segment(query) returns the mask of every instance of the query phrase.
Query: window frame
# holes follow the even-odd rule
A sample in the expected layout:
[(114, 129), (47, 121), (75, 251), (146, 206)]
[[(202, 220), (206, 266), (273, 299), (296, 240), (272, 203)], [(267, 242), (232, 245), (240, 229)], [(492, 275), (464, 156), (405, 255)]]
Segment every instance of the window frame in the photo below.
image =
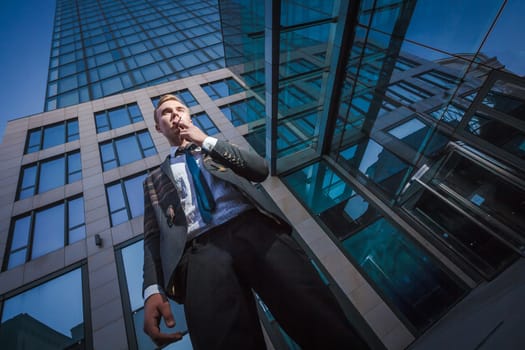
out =
[(81, 276), (81, 286), (83, 294), (82, 297), (83, 306), (82, 306), (84, 322), (83, 329), (84, 327), (84, 343), (85, 349), (93, 349), (93, 331), (91, 319), (91, 304), (88, 269), (86, 260), (82, 260), (57, 271), (55, 271), (47, 275), (22, 286), (12, 290), (0, 296), (0, 321), (3, 314), (3, 309), (5, 300), (8, 300), (34, 288), (40, 286), (75, 270), (80, 268)]
[[(46, 125), (28, 130), (26, 134), (26, 139), (24, 149), (24, 154), (29, 154), (37, 152), (53, 147), (63, 144), (78, 140), (80, 137), (79, 125), (78, 118), (72, 118), (60, 122)], [(63, 142), (48, 147), (44, 147), (44, 139), (45, 131), (51, 128), (56, 127), (62, 125), (64, 126)], [(38, 144), (30, 145), (31, 135), (31, 134), (35, 133), (39, 133), (38, 140), (39, 138)], [(76, 124), (76, 133), (71, 133), (69, 132), (72, 124)], [(34, 148), (38, 149), (30, 150)]]
[[(83, 215), (84, 220), (83, 222), (84, 228), (86, 224), (85, 211), (85, 204), (83, 194), (79, 194), (50, 204), (39, 208), (34, 209), (11, 218), (8, 237), (1, 271), (6, 271), (48, 254), (57, 250), (55, 249), (49, 252), (35, 258), (32, 258), (35, 234), (35, 222), (36, 214), (59, 206), (63, 206), (64, 217), (63, 226), (63, 243), (62, 247), (58, 249), (62, 249), (69, 245), (69, 238), (70, 230), (75, 229), (83, 225), (76, 225), (77, 226), (69, 228), (69, 202), (79, 199), (83, 201), (84, 210)], [(27, 217), (29, 217), (29, 226), (27, 238), (24, 246), (22, 246), (12, 251), (12, 247), (14, 236), (14, 231), (17, 221)], [(26, 249), (24, 260), (22, 264), (15, 265), (9, 268), (9, 263), (12, 253), (25, 249)]]
[[(153, 149), (157, 155), (158, 153), (154, 142), (147, 128), (142, 130), (138, 131), (124, 135), (108, 140), (99, 143), (99, 150), (102, 167), (103, 172), (120, 167), (151, 156), (152, 155), (146, 155), (146, 151)], [(135, 139), (140, 153), (140, 157), (132, 161), (133, 162), (122, 163), (119, 156), (119, 149), (117, 146), (117, 141), (123, 140), (126, 139)], [(107, 146), (111, 144), (110, 148), (113, 152), (113, 158), (110, 160), (105, 160), (103, 155), (102, 148)], [(140, 135), (146, 134), (149, 136), (152, 146), (145, 148), (142, 143)], [(105, 163), (115, 162), (116, 164), (114, 167), (106, 168)]]
[[(44, 159), (22, 166), (20, 172), (19, 179), (17, 187), (16, 200), (20, 200), (32, 197), (32, 196), (62, 187), (80, 180), (82, 179), (82, 166), (80, 153), (80, 149), (78, 149), (73, 151), (65, 153), (52, 157)], [(56, 160), (61, 159), (62, 157), (64, 160), (64, 183), (61, 185), (45, 191), (40, 193), (40, 185), (41, 179), (42, 165)], [(21, 187), (23, 183), (24, 179), (25, 170), (36, 166), (35, 183), (29, 187), (34, 187), (33, 194), (23, 198), (19, 195), (23, 192), (24, 188)], [(78, 154), (80, 157), (80, 170), (72, 171), (74, 169), (70, 169), (70, 157)], [(70, 181), (70, 177), (76, 173), (80, 173), (80, 179)]]
[[(140, 108), (136, 102), (132, 102), (119, 106), (99, 111), (93, 113), (95, 123), (96, 133), (98, 134), (113, 130), (140, 122), (140, 121), (144, 121), (144, 117)], [(127, 124), (120, 126), (113, 126), (110, 112), (118, 111), (119, 110), (125, 110), (127, 117)], [(132, 115), (132, 108), (136, 107), (141, 116)], [(102, 126), (100, 126), (98, 120), (101, 115), (104, 119), (105, 124)], [(115, 123), (114, 119), (113, 123)]]

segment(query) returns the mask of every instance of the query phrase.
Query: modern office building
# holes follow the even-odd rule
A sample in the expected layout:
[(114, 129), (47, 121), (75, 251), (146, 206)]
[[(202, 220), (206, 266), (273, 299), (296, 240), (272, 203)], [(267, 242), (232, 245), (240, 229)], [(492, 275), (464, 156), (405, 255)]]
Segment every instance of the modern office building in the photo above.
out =
[(224, 67), (224, 60), (218, 3), (216, 0), (148, 1), (81, 1), (57, 0), (52, 39), (45, 107), (45, 111), (69, 106), (111, 95), (217, 69)]
[[(525, 73), (491, 53), (492, 43), (505, 41), (500, 26), (518, 2), (464, 2), (275, 0), (169, 1), (77, 1), (58, 1), (45, 112), (9, 122), (0, 152), (3, 168), (0, 219), (0, 343), (16, 348), (29, 343), (44, 349), (154, 349), (152, 342), (142, 333), (142, 179), (169, 153), (169, 145), (155, 129), (152, 113), (160, 95), (173, 92), (187, 102), (196, 123), (210, 135), (249, 147), (267, 158), (272, 176), (257, 187), (273, 199), (295, 228), (294, 237), (304, 247), (317, 271), (339, 300), (349, 318), (372, 349), (520, 349), (525, 339), (521, 326), (525, 320), (525, 234)], [(262, 326), (271, 349), (297, 349), (259, 298)], [(173, 304), (178, 329), (185, 329), (182, 306)], [(188, 337), (168, 349), (192, 349)]]

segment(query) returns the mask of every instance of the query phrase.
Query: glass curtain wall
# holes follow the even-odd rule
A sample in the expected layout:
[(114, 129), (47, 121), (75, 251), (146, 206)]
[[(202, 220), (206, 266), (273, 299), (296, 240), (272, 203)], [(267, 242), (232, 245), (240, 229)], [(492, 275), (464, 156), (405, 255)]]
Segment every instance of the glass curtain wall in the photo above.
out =
[(97, 1), (75, 1), (57, 0), (50, 60), (45, 109), (46, 111), (68, 106), (119, 93), (218, 69), (224, 68), (224, 53), (217, 0), (151, 1), (134, 1), (130, 0), (116, 1), (105, 0)]

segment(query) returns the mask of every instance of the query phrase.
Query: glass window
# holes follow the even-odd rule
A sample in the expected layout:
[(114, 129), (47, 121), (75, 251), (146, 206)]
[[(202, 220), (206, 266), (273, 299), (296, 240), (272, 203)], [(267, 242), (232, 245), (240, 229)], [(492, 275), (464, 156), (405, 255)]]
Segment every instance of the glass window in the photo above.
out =
[(474, 114), (470, 119), (466, 127), (466, 131), (484, 140), (489, 143), (498, 147), (508, 152), (521, 159), (525, 159), (525, 133), (522, 131), (514, 127), (502, 122), (480, 114)]
[(403, 82), (390, 85), (386, 91), (386, 95), (396, 101), (402, 104), (409, 105), (432, 96), (431, 94), (413, 85)]
[(51, 147), (73, 141), (79, 139), (78, 120), (76, 119), (42, 127), (28, 131), (25, 152), (26, 154), (39, 151)]
[(408, 60), (402, 57), (397, 57), (395, 62), (395, 66), (394, 69), (398, 71), (405, 71), (415, 67), (419, 65), (418, 64), (414, 62)]
[(6, 269), (9, 269), (24, 263), (29, 260), (33, 259), (65, 246), (66, 245), (85, 238), (85, 222), (83, 197), (75, 197), (42, 209), (35, 210), (25, 215), (19, 217), (12, 220), (9, 248), (7, 252), (8, 257)]
[(435, 233), (437, 237), (445, 242), (447, 246), (458, 253), (484, 275), (490, 278), (507, 266), (508, 264), (516, 259), (517, 255), (514, 251), (489, 232), (483, 226), (470, 219), (455, 207), (430, 191), (424, 191), (418, 199), (414, 207), (413, 212), (419, 218)]
[(29, 242), (29, 237), (31, 229), (31, 215), (27, 215), (16, 220), (13, 226), (11, 246), (9, 259), (7, 269), (23, 264), (26, 260)]
[(100, 151), (104, 172), (115, 167), (127, 164), (157, 153), (150, 135), (148, 131), (144, 131), (131, 134), (99, 144)]
[(289, 85), (279, 89), (278, 102), (279, 100), (278, 108), (282, 113), (286, 113), (286, 110), (302, 106), (309, 103), (316, 101), (314, 97), (293, 85)]
[(232, 95), (244, 91), (244, 88), (236, 81), (232, 78), (229, 78), (202, 85), (202, 87), (206, 92), (213, 100), (221, 98)]
[[(177, 96), (187, 107), (191, 107), (197, 105), (198, 105), (198, 103), (193, 95), (188, 89), (183, 89), (185, 90), (176, 91), (169, 94), (171, 94)], [(158, 101), (159, 101), (161, 96), (157, 96), (157, 97), (152, 98), (152, 102), (155, 107), (157, 107)]]
[[(521, 189), (518, 184), (514, 183), (505, 176), (501, 175), (497, 176), (490, 170), (470, 159), (460, 156), (456, 153), (452, 154), (440, 170), (436, 177), (439, 181), (441, 186), (445, 185), (449, 188), (447, 192), (454, 192), (487, 214), (486, 216), (491, 218), (491, 221), (497, 220), (501, 223), (509, 227), (519, 236), (521, 240), (525, 240), (525, 207), (520, 204), (525, 202), (525, 190)], [(517, 247), (523, 246), (523, 243), (511, 243)], [(500, 230), (498, 234), (503, 235), (504, 231)], [(515, 240), (508, 239), (510, 242)]]
[(76, 151), (56, 158), (41, 161), (29, 165), (22, 168), (22, 176), (18, 190), (18, 199), (23, 199), (73, 182), (81, 179), (81, 165), (80, 152)]
[(427, 72), (417, 76), (418, 79), (442, 89), (450, 89), (456, 86), (459, 82), (459, 78), (450, 75), (439, 71), (431, 70), (433, 71)]
[(319, 218), (325, 226), (338, 240), (342, 249), (348, 253), (351, 260), (372, 282), (372, 286), (378, 290), (384, 298), (418, 330), (423, 330), (440, 317), (466, 293), (466, 287), (451, 277), (423, 248), (412, 242), (408, 235), (395, 227), (385, 219), (374, 205), (368, 202), (324, 162), (319, 162), (307, 166), (284, 177), (283, 181), (308, 209), (311, 213)]
[(450, 125), (454, 127), (458, 126), (465, 112), (463, 108), (458, 106), (451, 103), (451, 104), (446, 105), (437, 110), (433, 111), (429, 113), (433, 118), (439, 120), (439, 121)]
[(449, 138), (440, 132), (430, 127), (417, 118), (413, 118), (400, 125), (389, 130), (388, 133), (401, 140), (418, 152), (422, 152), (427, 156), (432, 157), (437, 156), (443, 149), (449, 141)]
[(112, 226), (114, 226), (131, 219), (134, 217), (142, 215), (144, 210), (144, 194), (142, 184), (146, 177), (146, 172), (132, 177), (115, 182), (106, 186), (106, 191), (111, 219)]
[[(119, 273), (123, 274), (123, 282), (120, 287), (128, 291), (122, 295), (128, 295), (130, 299), (123, 301), (126, 307), (125, 315), (132, 319), (131, 326), (128, 332), (133, 334), (139, 350), (147, 350), (155, 348), (154, 344), (148, 336), (143, 331), (144, 307), (143, 309), (144, 301), (142, 297), (142, 278), (143, 256), (143, 240), (131, 244), (123, 248), (118, 251), (120, 259), (117, 259), (119, 265)], [(168, 329), (162, 321), (160, 327), (162, 332), (174, 332), (187, 330), (187, 326), (184, 311), (184, 306), (176, 303), (170, 300), (170, 304), (176, 323), (175, 328)], [(171, 350), (191, 350), (192, 346), (188, 334), (182, 340), (172, 344), (165, 348)]]
[(76, 120), (71, 120), (67, 121), (67, 142), (69, 142), (80, 139), (79, 138), (79, 131), (78, 120), (74, 119)]
[(37, 172), (38, 166), (36, 165), (26, 167), (22, 168), (22, 179), (19, 188), (18, 195), (18, 199), (26, 198), (34, 195), (36, 191), (37, 181)]
[(208, 135), (210, 136), (219, 133), (219, 131), (216, 126), (210, 118), (205, 112), (203, 112), (196, 114), (192, 115), (192, 119), (195, 124)]
[(249, 98), (251, 99), (241, 101), (224, 106), (220, 107), (221, 110), (226, 117), (231, 121), (234, 126), (237, 126), (255, 121), (261, 119), (265, 118), (265, 114), (264, 105), (262, 104), (254, 98)]
[(132, 124), (144, 120), (136, 103), (127, 105), (95, 113), (95, 120), (97, 128), (97, 133), (102, 132)]
[(84, 323), (84, 310), (89, 308), (84, 305), (84, 290), (82, 280), (83, 270), (78, 268), (7, 299), (3, 303), (0, 331), (0, 343), (7, 349), (82, 349), (86, 347), (86, 337)]
[(35, 221), (33, 233), (33, 243), (31, 259), (34, 259), (62, 247), (65, 245), (65, 237), (64, 233), (65, 229), (65, 219), (64, 214), (65, 208), (63, 203), (49, 208), (41, 210), (35, 213)]
[(397, 192), (404, 177), (409, 168), (408, 164), (376, 142), (371, 139), (366, 139), (356, 144), (340, 150), (338, 161), (344, 168), (354, 173), (358, 172), (364, 175), (389, 194), (393, 195)]
[(56, 188), (65, 184), (65, 158), (61, 157), (53, 160), (49, 160), (41, 163), (40, 167), (39, 186), (39, 192), (44, 192)]
[(380, 291), (383, 296), (387, 298), (396, 309), (403, 314), (414, 327), (421, 331), (436, 321), (467, 293), (467, 287), (451, 277), (450, 273), (442, 268), (427, 252), (410, 240), (408, 236), (385, 219), (381, 218), (348, 238), (342, 242), (344, 249), (351, 255), (352, 259), (373, 282), (374, 287)]
[(26, 153), (30, 153), (38, 151), (41, 149), (42, 139), (41, 141), (42, 131), (41, 129), (36, 129), (38, 130), (32, 130), (28, 132), (28, 139), (26, 149)]
[(525, 121), (525, 89), (522, 87), (512, 83), (498, 80), (483, 99), (482, 102), (484, 105), (522, 120)]
[(313, 71), (320, 68), (317, 65), (303, 58), (299, 58), (285, 62), (280, 64), (279, 73), (280, 78), (283, 78), (301, 74)]

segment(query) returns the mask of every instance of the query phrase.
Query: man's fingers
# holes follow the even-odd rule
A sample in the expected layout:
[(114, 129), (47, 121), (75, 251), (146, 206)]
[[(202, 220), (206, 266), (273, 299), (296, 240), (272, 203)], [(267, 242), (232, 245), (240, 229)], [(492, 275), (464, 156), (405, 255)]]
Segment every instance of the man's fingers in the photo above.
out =
[(166, 300), (159, 306), (159, 310), (161, 314), (165, 321), (166, 326), (171, 328), (175, 326), (175, 320), (168, 301)]
[(156, 335), (151, 337), (151, 338), (158, 347), (163, 346), (180, 340), (184, 337), (183, 336), (181, 332), (171, 333), (166, 333), (158, 332)]

